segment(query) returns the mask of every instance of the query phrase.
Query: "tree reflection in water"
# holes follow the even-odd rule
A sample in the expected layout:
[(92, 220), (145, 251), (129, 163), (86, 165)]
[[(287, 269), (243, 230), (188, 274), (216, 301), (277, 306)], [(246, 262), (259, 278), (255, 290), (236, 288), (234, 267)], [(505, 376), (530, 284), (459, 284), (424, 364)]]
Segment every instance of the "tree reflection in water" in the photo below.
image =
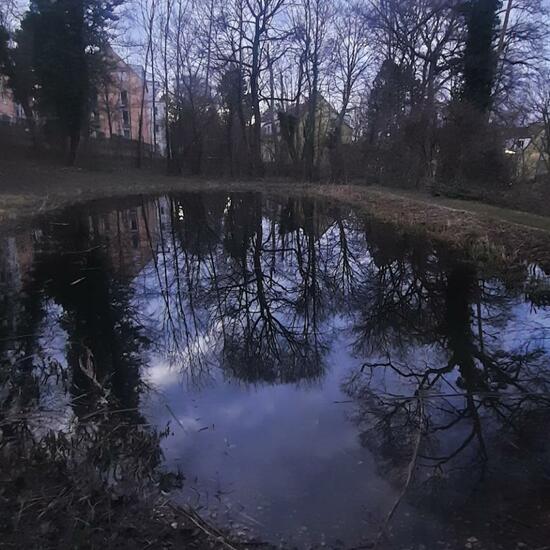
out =
[[(322, 356), (325, 348), (318, 327), (324, 313), (322, 296), (323, 274), (318, 273), (320, 236), (315, 225), (314, 202), (290, 200), (280, 212), (275, 207), (271, 221), (262, 215), (262, 195), (254, 194), (233, 194), (222, 197), (214, 195), (188, 194), (170, 199), (167, 206), (171, 213), (171, 236), (163, 236), (170, 244), (160, 248), (159, 259), (153, 262), (155, 271), (145, 291), (148, 297), (160, 289), (159, 307), (153, 314), (150, 325), (158, 324), (158, 318), (163, 319), (165, 346), (171, 350), (172, 361), (179, 364), (194, 380), (208, 374), (204, 368), (208, 363), (223, 364), (227, 374), (248, 382), (293, 382), (318, 378), (323, 372)], [(288, 224), (289, 208), (297, 210), (292, 226)]]
[[(110, 540), (123, 547), (124, 543), (110, 523), (111, 519), (123, 526), (132, 522), (139, 509), (138, 502), (150, 493), (149, 484), (160, 481), (161, 441), (168, 432), (149, 427), (140, 410), (142, 353), (147, 343), (131, 301), (130, 278), (121, 267), (129, 265), (109, 254), (108, 241), (98, 231), (98, 217), (87, 217), (78, 212), (65, 212), (60, 223), (47, 221), (34, 235), (32, 258), (20, 252), (3, 265), (3, 270), (20, 288), (20, 304), (3, 319), (3, 325), (12, 329), (3, 332), (0, 354), (0, 369), (2, 385), (0, 409), (0, 451), (3, 465), (1, 510), (4, 521), (0, 528), (7, 541), (14, 535), (21, 546), (50, 548), (75, 545), (81, 539), (94, 546)], [(19, 501), (21, 505), (19, 515), (12, 512)], [(114, 223), (120, 212), (109, 215)], [(122, 236), (115, 222), (114, 233)]]
[[(444, 251), (431, 250), (422, 245), (409, 247), (398, 241), (387, 246), (371, 244), (372, 263), (359, 288), (359, 300), (354, 328), (356, 351), (369, 357), (358, 372), (352, 373), (344, 383), (344, 391), (357, 403), (353, 418), (360, 429), (362, 442), (378, 460), (379, 468), (397, 484), (411, 483), (402, 477), (407, 471), (416, 473), (416, 490), (431, 488), (431, 494), (437, 494), (436, 484), (458, 482), (464, 500), (476, 484), (487, 477), (487, 467), (499, 483), (498, 491), (502, 495), (518, 489), (501, 487), (507, 476), (515, 475), (509, 466), (516, 458), (515, 467), (532, 468), (531, 477), (546, 475), (530, 454), (541, 450), (541, 442), (550, 414), (550, 373), (548, 369), (548, 323), (522, 327), (514, 317), (521, 295), (521, 288), (514, 291), (495, 279), (483, 280), (472, 264), (452, 258)], [(450, 513), (452, 491), (449, 486), (446, 501), (437, 500), (437, 506)], [(538, 490), (536, 485), (523, 488), (524, 493), (532, 491), (533, 501)], [(425, 505), (430, 494), (423, 491)], [(377, 234), (371, 227), (370, 238)]]
[[(445, 250), (339, 208), (305, 198), (267, 200), (258, 193), (185, 193), (175, 196), (85, 206), (44, 221), (31, 237), (19, 235), (2, 253), (1, 261), (12, 282), (2, 287), (4, 307), (0, 338), (3, 448), (23, 439), (23, 432), (39, 434), (28, 420), (55, 402), (61, 411), (50, 433), (87, 443), (78, 460), (102, 472), (104, 479), (135, 480), (157, 477), (162, 461), (161, 440), (169, 432), (149, 427), (141, 405), (152, 363), (166, 363), (173, 372), (181, 373), (195, 389), (229, 379), (247, 385), (320, 384), (334, 365), (334, 342), (339, 339), (363, 363), (361, 368), (347, 372), (342, 387), (353, 403), (352, 419), (358, 427), (362, 444), (372, 453), (383, 476), (401, 487), (407, 468), (413, 467), (415, 488), (425, 488), (466, 470), (471, 481), (479, 480), (493, 463), (512, 451), (527, 461), (550, 412), (546, 304), (540, 269), (531, 267), (514, 278), (523, 284), (507, 285), (495, 278), (481, 275), (477, 267)], [(539, 326), (521, 326), (516, 318), (523, 296), (539, 310)]]

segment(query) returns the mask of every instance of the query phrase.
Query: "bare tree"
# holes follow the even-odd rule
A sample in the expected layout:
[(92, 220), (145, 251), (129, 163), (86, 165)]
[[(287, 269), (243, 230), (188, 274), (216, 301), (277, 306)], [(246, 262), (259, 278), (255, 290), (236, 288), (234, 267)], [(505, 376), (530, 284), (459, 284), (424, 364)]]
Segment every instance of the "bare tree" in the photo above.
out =
[(340, 107), (334, 130), (332, 147), (334, 152), (332, 166), (332, 179), (340, 179), (345, 171), (341, 148), (342, 144), (342, 130), (356, 86), (365, 75), (372, 61), (372, 52), (369, 47), (370, 45), (367, 25), (359, 3), (355, 0), (344, 0), (340, 6), (334, 22), (333, 54), (331, 66), (335, 88), (340, 96)]
[(250, 84), (251, 102), (253, 113), (253, 128), (252, 153), (254, 170), (257, 175), (263, 175), (264, 169), (263, 165), (261, 144), (262, 116), (260, 102), (260, 80), (263, 60), (262, 56), (265, 45), (269, 40), (272, 22), (285, 3), (285, 0), (246, 0), (247, 6), (250, 12), (253, 30), (251, 37), (247, 39), (250, 44), (251, 50)]
[(157, 5), (155, 0), (143, 0), (141, 3), (141, 10), (142, 20), (144, 24), (146, 45), (145, 48), (145, 56), (144, 67), (142, 76), (143, 80), (141, 94), (140, 111), (138, 125), (138, 139), (136, 164), (139, 169), (142, 165), (143, 145), (143, 131), (147, 85), (147, 68), (153, 53), (153, 36)]
[[(210, 115), (217, 113), (220, 133), (218, 147), (229, 160), (230, 174), (264, 175), (266, 158), (277, 167), (284, 165), (309, 180), (317, 178), (328, 166), (326, 161), (329, 154), (332, 180), (347, 178), (351, 158), (365, 165), (370, 174), (370, 164), (377, 164), (376, 176), (382, 181), (391, 178), (418, 186), (431, 184), (443, 164), (440, 127), (463, 83), (460, 65), (466, 38), (466, 24), (461, 0), (337, 0), (239, 0), (194, 2), (190, 0), (137, 0), (149, 6), (144, 21), (146, 71), (152, 75), (154, 102), (157, 81), (167, 104), (164, 119), (168, 158), (198, 156), (193, 171), (199, 170)], [(545, 58), (545, 0), (505, 0), (499, 13), (500, 25), (493, 45), (498, 64), (491, 121), (508, 117), (535, 78), (535, 70)], [(391, 87), (390, 80), (399, 87), (393, 89), (395, 113), (385, 113), (387, 123), (399, 120), (385, 136), (376, 129), (376, 121), (382, 117), (371, 108)], [(403, 157), (399, 167), (404, 179), (394, 178), (396, 168), (389, 172), (382, 165), (398, 153)], [(380, 147), (371, 155), (372, 136), (380, 134), (386, 153), (380, 154)], [(350, 133), (346, 123), (353, 119), (355, 126)], [(343, 145), (343, 130), (351, 144)], [(184, 142), (174, 138), (176, 128)]]
[(436, 103), (448, 100), (457, 58), (463, 43), (463, 25), (458, 8), (459, 3), (455, 0), (378, 0), (372, 2), (368, 15), (378, 43), (386, 61), (391, 61), (410, 74), (410, 88), (407, 92), (411, 106), (409, 114), (418, 134), (414, 139), (418, 147), (413, 156), (421, 159), (420, 177), (433, 178), (433, 157), (435, 153), (435, 129), (437, 121), (437, 110)]
[(12, 30), (17, 24), (20, 19), (21, 15), (21, 7), (17, 1), (18, 0), (3, 0), (0, 3), (0, 27), (3, 27), (8, 30)]
[[(170, 91), (169, 50), (170, 28), (174, 5), (174, 0), (166, 0), (163, 13), (159, 23), (161, 25), (162, 47), (163, 79), (163, 88), (165, 100), (165, 123), (167, 170), (169, 173), (172, 168), (172, 156), (169, 123)], [(176, 40), (180, 39), (180, 25), (182, 13), (181, 8), (181, 0), (178, 4), (179, 9), (178, 14), (178, 24)]]
[(318, 158), (319, 146), (317, 139), (318, 107), (322, 74), (322, 67), (327, 58), (326, 48), (328, 35), (329, 18), (331, 13), (331, 3), (327, 0), (304, 0), (297, 7), (295, 18), (295, 36), (302, 50), (300, 71), (305, 83), (308, 94), (307, 109), (307, 115), (304, 132), (303, 160), (304, 164), (303, 176), (310, 181), (314, 180), (318, 175)]
[(547, 174), (550, 174), (550, 74), (546, 71), (541, 71), (537, 78), (532, 84), (528, 104), (531, 116), (536, 127), (532, 141), (540, 156), (540, 158), (546, 169)]
[(543, 0), (506, 0), (499, 15), (502, 22), (496, 48), (497, 62), (497, 71), (495, 80), (493, 108), (493, 115), (499, 119), (503, 118), (517, 102), (523, 102), (522, 97), (531, 87), (531, 83), (539, 80), (539, 70), (548, 63), (548, 28), (549, 4)]

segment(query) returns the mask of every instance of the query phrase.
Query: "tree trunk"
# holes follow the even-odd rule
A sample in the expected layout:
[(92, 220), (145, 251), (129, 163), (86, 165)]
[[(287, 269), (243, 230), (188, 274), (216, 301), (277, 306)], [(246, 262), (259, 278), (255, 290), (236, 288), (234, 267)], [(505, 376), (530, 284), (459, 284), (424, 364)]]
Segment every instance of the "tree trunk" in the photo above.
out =
[[(143, 128), (144, 108), (145, 104), (146, 82), (146, 74), (144, 69), (143, 76), (143, 81), (141, 95), (140, 113), (139, 117), (138, 130), (138, 142), (136, 164), (137, 168), (141, 168), (142, 164), (143, 135)], [(147, 65), (147, 61), (148, 53), (146, 56), (146, 67)]]
[(156, 3), (153, 2), (147, 30), (148, 34), (147, 39), (147, 43), (143, 75), (143, 79), (141, 100), (139, 122), (137, 151), (136, 164), (137, 168), (141, 168), (142, 164), (143, 129), (143, 123), (144, 109), (146, 86), (146, 71), (148, 64), (150, 54), (152, 50), (152, 37)]
[(33, 148), (36, 152), (38, 149), (38, 139), (34, 114), (30, 105), (28, 101), (24, 101), (21, 106), (24, 112), (27, 125), (31, 137)]
[(254, 173), (257, 176), (263, 176), (264, 174), (261, 145), (261, 117), (259, 93), (260, 51), (260, 34), (259, 21), (257, 18), (255, 26), (255, 34), (252, 47), (252, 61), (251, 84), (251, 98), (254, 118), (253, 129), (252, 152), (252, 158)]
[(172, 151), (170, 135), (169, 118), (169, 87), (168, 52), (168, 37), (170, 25), (170, 21), (172, 8), (172, 4), (171, 0), (167, 0), (167, 8), (164, 32), (164, 49), (163, 53), (164, 75), (165, 114), (165, 125), (166, 147), (166, 151), (167, 173), (171, 173), (173, 169), (172, 162)]
[[(274, 75), (273, 64), (270, 57), (269, 48), (267, 49), (267, 61), (269, 69), (270, 96), (270, 115), (271, 133), (273, 144), (273, 151), (275, 164), (275, 168), (280, 167), (281, 162), (279, 148), (279, 136), (276, 130), (275, 98), (275, 79)], [(283, 95), (282, 89), (281, 94)]]
[(109, 137), (112, 138), (113, 134), (112, 117), (111, 108), (109, 98), (109, 94), (108, 85), (105, 81), (104, 84), (104, 94), (105, 104), (108, 121), (109, 133)]
[(67, 162), (68, 166), (74, 166), (76, 161), (76, 157), (80, 140), (80, 131), (72, 131), (69, 137), (69, 152)]
[(308, 111), (306, 123), (304, 150), (305, 178), (310, 182), (316, 180), (315, 167), (315, 159), (316, 153), (315, 149), (316, 125), (318, 97), (318, 68), (314, 62), (313, 73), (313, 83), (308, 105)]

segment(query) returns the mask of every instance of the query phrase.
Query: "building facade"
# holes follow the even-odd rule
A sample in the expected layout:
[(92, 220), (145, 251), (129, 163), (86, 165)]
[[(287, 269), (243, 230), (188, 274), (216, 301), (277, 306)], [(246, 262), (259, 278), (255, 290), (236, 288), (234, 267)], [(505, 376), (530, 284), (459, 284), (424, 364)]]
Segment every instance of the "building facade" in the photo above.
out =
[(98, 87), (98, 95), (96, 103), (91, 113), (90, 130), (92, 137), (109, 137), (118, 136), (137, 141), (140, 135), (143, 143), (153, 144), (153, 97), (151, 87), (145, 79), (144, 71), (141, 67), (124, 62), (114, 51), (109, 50), (107, 58), (110, 68), (107, 75)]
[(0, 75), (0, 123), (4, 123), (13, 124), (23, 119), (24, 117), (21, 107), (17, 105), (13, 98), (13, 95), (7, 84), (7, 78)]
[[(267, 112), (266, 120), (262, 127), (262, 155), (264, 162), (276, 162), (278, 149), (283, 143), (301, 157), (304, 148), (306, 132), (309, 114), (309, 100), (285, 111), (277, 113)], [(315, 114), (315, 129), (314, 142), (315, 154), (321, 164), (327, 164), (329, 143), (338, 123), (339, 113), (321, 94), (317, 102)], [(340, 139), (343, 144), (350, 144), (353, 140), (353, 130), (346, 118), (342, 123), (340, 130), (341, 134)], [(281, 118), (285, 119), (286, 130), (281, 129)]]
[(531, 181), (540, 178), (547, 177), (550, 171), (550, 160), (547, 129), (544, 125), (538, 124), (533, 124), (527, 127), (513, 128), (507, 131), (505, 142), (505, 153), (513, 159), (515, 174), (516, 178), (523, 181)]
[[(165, 154), (166, 132), (164, 128), (165, 108), (163, 99), (153, 100), (153, 85), (145, 80), (144, 70), (139, 66), (126, 63), (114, 51), (109, 50), (107, 57), (109, 69), (106, 76), (98, 86), (98, 94), (90, 115), (89, 131), (91, 137), (104, 138), (118, 137), (138, 141), (141, 133), (143, 143), (149, 145), (160, 154)], [(0, 123), (7, 124), (23, 123), (25, 119), (22, 109), (14, 100), (13, 95), (7, 84), (7, 78), (0, 76)]]

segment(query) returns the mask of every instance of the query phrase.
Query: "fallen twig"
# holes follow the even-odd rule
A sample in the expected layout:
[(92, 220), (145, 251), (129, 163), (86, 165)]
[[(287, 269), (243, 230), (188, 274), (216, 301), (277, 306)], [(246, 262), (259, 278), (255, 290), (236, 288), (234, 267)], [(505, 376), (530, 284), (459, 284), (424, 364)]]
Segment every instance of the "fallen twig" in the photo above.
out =
[(188, 430), (185, 427), (177, 417), (171, 408), (168, 404), (165, 404), (165, 406), (171, 415), (178, 424), (182, 429), (183, 431), (187, 433)]
[(378, 547), (393, 517), (406, 494), (411, 483), (416, 465), (423, 433), (424, 419), (424, 406), (422, 396), (419, 390), (418, 394), (419, 410), (419, 426), (412, 457), (407, 469), (407, 476), (402, 489), (393, 505), (380, 529), (375, 543), (374, 548)]
[(187, 510), (181, 507), (177, 507), (169, 503), (169, 507), (176, 513), (182, 514), (205, 534), (218, 542), (223, 546), (231, 550), (237, 550), (237, 548), (227, 540), (223, 534), (214, 527), (210, 525), (193, 511), (191, 510)]

